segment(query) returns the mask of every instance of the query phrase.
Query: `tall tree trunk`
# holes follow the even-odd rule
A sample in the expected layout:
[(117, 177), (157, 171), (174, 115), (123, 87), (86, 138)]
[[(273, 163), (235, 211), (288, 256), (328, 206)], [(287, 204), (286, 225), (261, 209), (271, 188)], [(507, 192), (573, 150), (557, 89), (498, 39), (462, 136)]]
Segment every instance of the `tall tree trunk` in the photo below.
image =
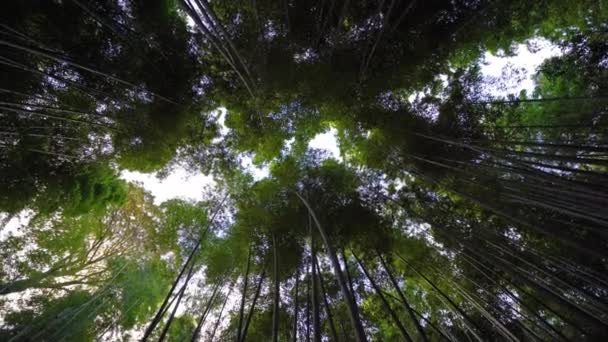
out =
[(273, 259), (274, 263), (273, 267), (274, 277), (274, 302), (273, 315), (272, 338), (273, 342), (278, 342), (279, 318), (280, 288), (279, 277), (278, 252), (276, 238), (275, 234), (273, 232), (272, 236), (273, 248)]
[(466, 299), (468, 302), (470, 304), (478, 310), (481, 315), (487, 319), (500, 334), (508, 340), (513, 341), (519, 341), (517, 337), (514, 336), (506, 326), (482, 305), (484, 301), (488, 305), (492, 305), (484, 300), (476, 294), (471, 293), (463, 288), (453, 280), (443, 275), (436, 270), (434, 271), (449, 284), (455, 293), (460, 293), (462, 297)]
[(188, 266), (191, 264), (193, 265), (193, 258), (200, 244), (197, 244), (193, 249), (178, 275), (175, 280), (172, 286), (152, 321), (144, 333), (144, 336), (142, 337), (142, 341), (146, 341), (154, 330), (164, 315), (168, 308), (167, 303), (168, 305), (169, 300), (179, 281), (182, 277)]
[(314, 245), (314, 241), (311, 235), (311, 246), (312, 280), (312, 295), (313, 327), (313, 342), (321, 342), (320, 317), (319, 309), (318, 292), (317, 278), (316, 255), (316, 251)]
[[(488, 253), (485, 249), (479, 250), (479, 244), (472, 245), (465, 241), (458, 241), (447, 231), (445, 231), (441, 225), (435, 225), (436, 231), (437, 232), (447, 239), (453, 241), (463, 247), (471, 253), (475, 254), (470, 257), (473, 260), (494, 260), (493, 265), (498, 268), (511, 275), (520, 279), (525, 282), (531, 282), (535, 285), (534, 281), (528, 278), (526, 274), (519, 271), (515, 265), (507, 259), (498, 257), (493, 253)], [(581, 333), (585, 335), (585, 330), (572, 320), (557, 312), (543, 301), (535, 297), (535, 295), (519, 285), (511, 279), (509, 279), (502, 275), (493, 271), (497, 276), (507, 281), (515, 288), (534, 300), (544, 308)], [(558, 335), (565, 339), (562, 333), (557, 331), (556, 329), (543, 319), (540, 320), (549, 326), (546, 326)], [(482, 241), (488, 242), (492, 239), (486, 236)], [(429, 222), (433, 222), (432, 218), (424, 218)], [(484, 268), (488, 269), (485, 265)], [(564, 300), (559, 298), (557, 299)]]
[(293, 328), (293, 332), (292, 336), (293, 338), (293, 342), (297, 342), (298, 324), (298, 299), (299, 273), (299, 268), (296, 269), (295, 282), (295, 286), (294, 307), (294, 315)]
[(210, 222), (205, 229), (190, 254), (186, 262), (183, 266), (181, 270), (164, 300), (151, 323), (147, 328), (141, 341), (146, 341), (157, 325), (166, 311), (165, 308), (177, 285), (184, 273), (190, 263), (193, 263), (193, 259), (201, 244), (208, 231), (211, 224), (214, 220), (220, 208), (223, 204), (227, 198), (227, 194), (218, 205), (215, 209), (209, 221)]
[(350, 273), (348, 262), (345, 253), (344, 249), (342, 247), (341, 253), (344, 265), (346, 275), (349, 287), (350, 290), (353, 297), (353, 301), (354, 299), (356, 303), (356, 296), (353, 283), (351, 274)]
[(179, 292), (178, 290), (178, 293), (174, 296), (171, 299), (168, 304), (165, 308), (163, 312), (161, 317), (163, 317), (173, 304), (176, 300), (178, 298)]
[[(541, 323), (536, 323), (533, 319), (528, 319), (535, 324), (540, 324), (541, 329), (542, 329), (550, 334), (556, 334), (557, 338), (567, 341), (569, 340), (558, 330), (549, 323), (524, 301), (520, 297), (516, 295), (499, 281), (501, 275), (490, 269), (482, 263), (466, 254), (466, 250), (465, 249), (461, 255), (461, 257), (487, 279), (498, 286), (516, 303), (518, 303), (535, 318)], [(485, 270), (491, 272), (493, 276), (487, 274)], [(485, 268), (483, 270), (479, 267)]]
[(251, 96), (254, 97), (253, 92), (249, 83), (245, 76), (240, 72), (239, 68), (237, 68), (235, 60), (227, 49), (222, 43), (219, 37), (216, 37), (205, 25), (201, 18), (190, 5), (186, 0), (180, 0), (178, 3), (184, 10), (192, 19), (196, 23), (196, 27), (208, 38), (211, 43), (218, 51), (222, 56), (226, 62), (230, 65), (232, 69), (237, 75)]
[[(413, 271), (419, 275), (437, 291), (440, 295), (443, 298), (454, 308), (465, 321), (467, 326), (470, 324), (476, 328), (477, 330), (481, 331), (477, 324), (456, 304), (441, 290), (429, 279), (425, 275), (421, 273), (411, 265), (408, 261), (403, 258), (400, 254), (396, 253), (397, 256), (409, 266)], [(470, 329), (471, 332), (479, 342), (484, 340), (472, 329)]]
[(263, 281), (266, 275), (266, 271), (265, 268), (259, 278), (255, 295), (246, 320), (244, 328), (242, 334), (240, 338), (240, 342), (244, 342), (246, 339), (247, 331), (252, 318), (257, 301), (260, 294)]
[(326, 290), (325, 288), (321, 270), (319, 266), (318, 260), (316, 260), (315, 264), (317, 268), (318, 272), (318, 277), (322, 296), (327, 315), (330, 326), (330, 330), (332, 334), (333, 341), (338, 341), (337, 333), (336, 330), (330, 305), (327, 296)]
[(306, 282), (306, 294), (307, 298), (306, 307), (306, 342), (310, 342), (310, 317), (311, 295), (310, 290), (312, 279), (312, 273), (311, 269), (308, 269), (308, 279)]
[(188, 284), (193, 274), (194, 262), (192, 262), (186, 278), (185, 282), (180, 291), (176, 302), (171, 314), (162, 331), (158, 341), (160, 342), (164, 340), (174, 318), (178, 307), (179, 307), (181, 300), (182, 299)]
[(222, 306), (220, 310), (220, 312), (216, 321), (209, 340), (212, 341), (213, 341), (218, 327), (220, 323), (222, 316), (224, 310), (229, 297), (231, 297), (230, 296), (232, 292), (233, 288), (231, 285), (231, 288), (225, 298)]
[(247, 288), (251, 261), (251, 246), (249, 246), (248, 256), (247, 260), (246, 271), (244, 279), (244, 283), (242, 292), (240, 309), (239, 312), (239, 320), (237, 332), (237, 341), (240, 341), (241, 337), (242, 327), (244, 316), (244, 309), (245, 305)]
[[(454, 341), (454, 339), (449, 337), (440, 329), (434, 324), (413, 308), (412, 309), (412, 310), (415, 314), (417, 316), (436, 331), (445, 339), (449, 341)], [(405, 304), (401, 299), (396, 297), (389, 293), (385, 292), (383, 292), (383, 293), (399, 303), (404, 304)]]
[(234, 45), (228, 34), (224, 29), (223, 26), (215, 14), (215, 13), (209, 4), (207, 0), (202, 0), (200, 1), (208, 15), (209, 15), (213, 24), (215, 24), (220, 33), (224, 38), (227, 42), (234, 55), (236, 56), (242, 67), (246, 72), (249, 79), (253, 78), (248, 69), (247, 64), (244, 59), (243, 59)]
[(411, 307), (405, 297), (405, 296), (399, 287), (398, 283), (390, 270), (381, 254), (376, 249), (376, 254), (379, 256), (381, 263), (389, 277), (390, 280), (395, 290), (398, 294), (405, 306), (407, 310), (410, 317), (415, 324), (416, 328), (417, 329), (421, 339), (426, 342), (428, 342), (428, 339), (423, 329), (415, 315)]
[(383, 305), (400, 331), (403, 337), (406, 341), (413, 342), (413, 341), (409, 334), (388, 302), (380, 289), (361, 261), (355, 253), (352, 250), (351, 253), (356, 260), (365, 275), (369, 281), (383, 304)]
[[(343, 261), (349, 289), (351, 292), (353, 301), (355, 302), (355, 308), (357, 311), (357, 315), (359, 315), (357, 296), (357, 294), (354, 288), (353, 276), (352, 276), (350, 268), (347, 257), (345, 252), (344, 247), (342, 247), (341, 252), (341, 254)], [(349, 335), (346, 336), (350, 336), (350, 333)]]
[[(4, 40), (0, 40), (0, 45), (8, 46), (19, 50), (33, 54), (39, 56), (48, 58), (53, 60), (59, 63), (67, 64), (72, 66), (77, 69), (84, 70), (102, 77), (116, 82), (128, 87), (128, 89), (137, 89), (138, 87), (134, 84), (124, 80), (90, 67), (85, 66), (66, 59), (59, 56), (55, 54), (48, 53), (24, 46), (17, 44), (12, 43)], [(173, 101), (163, 96), (153, 92), (149, 93), (153, 95), (162, 100), (174, 104), (178, 104)]]
[(211, 308), (213, 302), (216, 296), (217, 292), (219, 288), (219, 281), (214, 287), (213, 291), (208, 301), (196, 327), (191, 338), (191, 342), (197, 341), (196, 340), (209, 312)]
[(325, 231), (320, 224), (314, 212), (308, 203), (303, 197), (296, 193), (296, 194), (307, 208), (315, 223), (321, 236), (334, 271), (349, 311), (349, 317), (354, 330), (357, 341), (367, 341), (363, 327), (355, 303), (346, 283), (344, 276), (341, 271), (340, 265), (335, 252), (329, 241), (329, 239)]
[[(461, 244), (477, 257), (486, 260), (494, 260), (494, 265), (514, 277), (535, 287), (537, 290), (554, 297), (564, 304), (575, 309), (579, 313), (595, 320), (599, 323), (606, 324), (597, 319), (595, 315), (591, 314), (585, 309), (580, 307), (575, 303), (561, 294), (537, 279), (536, 277), (507, 259), (503, 257), (498, 257), (493, 253), (489, 253), (485, 250), (479, 251), (478, 245), (474, 246), (470, 246), (467, 244), (463, 243)], [(519, 290), (525, 293), (545, 308), (573, 327), (583, 334), (585, 334), (585, 330), (568, 317), (560, 314), (530, 293), (512, 281), (511, 284)], [(443, 236), (449, 236), (446, 232)], [(490, 242), (486, 238), (485, 242)]]

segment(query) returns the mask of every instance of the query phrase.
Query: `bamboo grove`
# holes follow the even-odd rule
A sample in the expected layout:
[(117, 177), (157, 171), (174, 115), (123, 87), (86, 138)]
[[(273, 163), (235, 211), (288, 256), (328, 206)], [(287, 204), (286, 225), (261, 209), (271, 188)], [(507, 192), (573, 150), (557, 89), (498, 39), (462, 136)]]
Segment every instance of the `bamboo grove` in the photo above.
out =
[[(104, 0), (10, 1), (0, 6), (0, 341), (603, 341), (608, 335), (608, 3), (602, 0), (534, 1), (303, 0)], [(142, 184), (125, 182), (119, 174), (126, 170), (167, 176), (179, 168), (213, 176), (213, 182), (202, 188), (203, 201), (172, 199), (159, 204)], [(533, 51), (540, 40), (558, 50), (533, 72), (534, 91), (506, 91), (519, 72), (515, 65), (495, 79), (488, 79), (482, 71), (486, 52), (511, 56), (522, 43)], [(310, 140), (330, 130), (336, 133), (340, 157), (309, 147)], [(268, 170), (268, 177), (256, 177), (243, 165), (245, 158)]]

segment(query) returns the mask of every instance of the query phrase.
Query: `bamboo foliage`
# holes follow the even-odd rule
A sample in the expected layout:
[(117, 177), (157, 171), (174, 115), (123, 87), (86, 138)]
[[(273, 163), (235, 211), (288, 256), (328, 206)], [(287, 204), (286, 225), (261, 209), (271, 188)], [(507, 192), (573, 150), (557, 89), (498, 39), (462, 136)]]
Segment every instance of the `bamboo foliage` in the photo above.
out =
[[(151, 340), (231, 340), (356, 341), (402, 339), (408, 341), (596, 341), (608, 335), (608, 266), (606, 259), (608, 216), (607, 34), (602, 8), (587, 2), (464, 1), (454, 2), (320, 0), (316, 2), (207, 0), (93, 2), (88, 0), (6, 3), (0, 25), (0, 116), (0, 320), (0, 340)], [(214, 176), (201, 202), (173, 199), (160, 204), (142, 186), (124, 182), (128, 170), (167, 176), (181, 167)], [(507, 94), (518, 65), (508, 66), (499, 78), (487, 78), (483, 53), (518, 50), (521, 43), (547, 45), (560, 53), (542, 61), (531, 77), (535, 90)], [(339, 157), (332, 157), (309, 143), (328, 130), (336, 135)], [(253, 164), (268, 167), (268, 174), (258, 178), (246, 165), (250, 156)]]

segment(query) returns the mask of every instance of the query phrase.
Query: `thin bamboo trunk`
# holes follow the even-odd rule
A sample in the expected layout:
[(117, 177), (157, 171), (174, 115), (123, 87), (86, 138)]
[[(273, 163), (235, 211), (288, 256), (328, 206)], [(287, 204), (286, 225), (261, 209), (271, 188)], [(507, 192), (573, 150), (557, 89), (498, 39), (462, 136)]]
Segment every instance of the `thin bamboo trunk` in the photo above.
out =
[(147, 340), (162, 318), (162, 317), (168, 308), (167, 304), (175, 289), (179, 281), (182, 277), (188, 266), (193, 265), (193, 258), (195, 254), (198, 249), (199, 243), (193, 249), (181, 270), (164, 300), (152, 321), (144, 333), (144, 335), (142, 338), (142, 342)]
[(250, 269), (251, 257), (251, 245), (249, 247), (247, 262), (243, 288), (241, 296), (241, 303), (239, 313), (239, 320), (237, 332), (237, 340), (241, 339), (242, 326), (244, 317), (244, 309), (245, 305), (249, 274)]
[(340, 265), (335, 252), (329, 241), (329, 239), (325, 231), (320, 224), (314, 212), (307, 201), (297, 193), (296, 194), (307, 208), (315, 223), (321, 236), (329, 258), (331, 262), (334, 273), (336, 276), (347, 306), (350, 320), (354, 330), (357, 341), (363, 342), (367, 340), (356, 306), (356, 304), (349, 290), (341, 270)]
[(280, 293), (279, 268), (277, 246), (276, 238), (275, 234), (272, 234), (273, 250), (273, 258), (274, 264), (273, 268), (274, 276), (274, 301), (272, 331), (272, 342), (278, 342), (279, 318), (279, 313)]
[(389, 267), (387, 265), (384, 259), (380, 253), (376, 249), (376, 253), (380, 260), (383, 267), (388, 275), (391, 282), (395, 290), (398, 294), (405, 306), (411, 318), (415, 325), (420, 337), (424, 342), (428, 342), (428, 339), (423, 329), (415, 315), (411, 307), (406, 299)]
[[(568, 339), (558, 330), (550, 324), (525, 302), (505, 286), (500, 283), (496, 278), (489, 275), (482, 269), (478, 267), (482, 267), (492, 273), (492, 275), (500, 277), (500, 276), (477, 260), (468, 256), (466, 250), (461, 253), (461, 257), (481, 274), (487, 279), (501, 288), (512, 300), (520, 305), (540, 322), (540, 326), (543, 331), (547, 332), (551, 335), (552, 333), (557, 334), (557, 337), (568, 342)], [(538, 325), (533, 319), (528, 319), (532, 322)]]
[(292, 336), (293, 338), (293, 342), (297, 342), (298, 328), (298, 305), (299, 297), (298, 299), (299, 292), (298, 294), (299, 286), (299, 268), (296, 269), (295, 282), (295, 286), (294, 307), (294, 315), (293, 328), (293, 332)]
[(225, 298), (222, 306), (220, 310), (220, 312), (216, 321), (209, 340), (212, 341), (214, 341), (214, 339), (216, 332), (221, 320), (223, 312), (225, 308), (227, 302), (232, 292), (233, 288), (231, 285), (231, 288)]
[(182, 0), (178, 2), (181, 6), (195, 22), (198, 29), (208, 38), (211, 43), (220, 53), (224, 59), (230, 66), (237, 75), (249, 93), (251, 97), (254, 97), (252, 89), (248, 82), (243, 75), (236, 66), (234, 59), (219, 40), (205, 25), (201, 19), (191, 6), (186, 0)]
[(259, 297), (261, 291), (262, 283), (266, 275), (266, 271), (265, 268), (259, 278), (255, 295), (246, 320), (242, 335), (241, 334), (240, 341), (238, 342), (242, 342), (246, 341), (246, 337), (248, 328), (251, 322), (252, 317), (254, 313), (255, 306)]
[(345, 255), (344, 249), (342, 249), (341, 252), (345, 270), (346, 275), (349, 287), (350, 290), (353, 297), (353, 301), (354, 299), (356, 303), (356, 294), (354, 288), (352, 277), (350, 272), (348, 263), (347, 259)]
[[(427, 319), (421, 314), (419, 312), (412, 308), (412, 310), (416, 315), (417, 316), (436, 331), (445, 339), (449, 341), (452, 341), (456, 339), (454, 339), (449, 337), (440, 329), (437, 326)], [(388, 297), (401, 304), (405, 304), (401, 299), (396, 297), (390, 293), (385, 291), (382, 292)]]
[(113, 129), (111, 126), (87, 120), (71, 118), (69, 117), (52, 114), (49, 114), (45, 112), (41, 112), (33, 110), (23, 108), (19, 108), (0, 106), (0, 110), (9, 111), (16, 114), (36, 116), (44, 118), (59, 120), (60, 121), (71, 122), (104, 128), (109, 129)]
[(182, 299), (188, 284), (193, 274), (194, 264), (193, 262), (189, 270), (183, 286), (180, 291), (176, 302), (167, 322), (166, 323), (162, 331), (158, 341), (163, 342), (174, 318)]
[(479, 311), (479, 313), (489, 321), (503, 337), (510, 341), (519, 342), (519, 339), (512, 334), (507, 327), (502, 324), (499, 319), (498, 319), (482, 305), (483, 300), (478, 296), (471, 293), (463, 288), (453, 280), (446, 277), (436, 270), (435, 271), (440, 277), (446, 280), (448, 284), (450, 284), (452, 289), (454, 289), (456, 293), (460, 293), (462, 297), (466, 299), (469, 303)]
[[(56, 56), (52, 54), (9, 42), (4, 40), (0, 40), (0, 45), (3, 45), (17, 49), (31, 54), (48, 58), (60, 63), (68, 64), (78, 69), (84, 70), (97, 75), (116, 82), (129, 87), (133, 89), (139, 88), (134, 84), (98, 70), (79, 64), (61, 57)], [(153, 95), (164, 101), (172, 104), (176, 104), (175, 102), (165, 97), (160, 95), (153, 92), (149, 93)]]
[(533, 103), (558, 102), (556, 101), (577, 101), (600, 100), (604, 100), (608, 99), (607, 97), (599, 96), (577, 96), (575, 97), (556, 97), (548, 98), (526, 99), (502, 100), (496, 100), (480, 101), (472, 102), (472, 104), (481, 105), (485, 105), (510, 104)]
[(227, 194), (218, 205), (215, 209), (209, 221), (210, 222), (201, 235), (200, 239), (197, 242), (190, 254), (186, 262), (178, 275), (171, 288), (154, 318), (146, 330), (143, 337), (142, 336), (142, 341), (146, 341), (157, 325), (166, 311), (165, 308), (174, 290), (186, 269), (191, 262), (193, 263), (193, 258), (196, 253), (200, 247), (201, 244), (208, 231), (211, 224), (214, 220), (220, 208), (223, 204), (227, 198)]
[[(416, 273), (419, 275), (437, 291), (459, 314), (467, 322), (466, 327), (469, 323), (476, 329), (482, 331), (477, 325), (474, 320), (471, 319), (469, 315), (468, 315), (456, 304), (441, 290), (428, 278), (416, 269), (406, 260), (400, 255), (397, 253), (395, 254), (405, 263)], [(472, 329), (470, 329), (471, 332), (479, 342), (484, 340)]]
[(208, 301), (196, 327), (191, 338), (191, 342), (195, 342), (198, 337), (199, 334), (202, 327), (211, 308), (211, 306), (216, 296), (217, 292), (219, 288), (219, 281), (214, 287), (213, 291)]
[(310, 340), (310, 317), (311, 295), (310, 290), (312, 278), (312, 272), (310, 268), (307, 273), (308, 273), (308, 279), (306, 282), (306, 294), (307, 298), (306, 307), (306, 341), (309, 342)]
[[(535, 301), (545, 309), (565, 322), (584, 335), (586, 331), (568, 318), (562, 315), (549, 306), (543, 301), (536, 297), (533, 293), (526, 290), (526, 289), (519, 285), (511, 279), (505, 277), (495, 272), (496, 275), (510, 283), (515, 289), (524, 293)], [(497, 258), (493, 255), (479, 252), (476, 247), (473, 249), (465, 245), (469, 251), (482, 260), (495, 260), (493, 264), (510, 275), (515, 278), (519, 277), (526, 281), (525, 277), (517, 275), (510, 266), (510, 262), (503, 262), (503, 258)], [(556, 333), (566, 339), (563, 335), (548, 323), (547, 323)]]
[(322, 275), (319, 265), (318, 260), (316, 260), (315, 264), (317, 268), (318, 272), (318, 278), (321, 292), (325, 308), (329, 323), (330, 327), (330, 331), (332, 335), (333, 341), (338, 341), (337, 333), (331, 309), (329, 302), (327, 298), (327, 294), (324, 283)]
[(393, 310), (375, 281), (369, 273), (365, 267), (362, 262), (355, 253), (351, 251), (351, 253), (356, 260), (365, 275), (383, 304), (383, 305), (390, 316), (406, 341), (413, 342), (413, 340), (403, 325), (400, 321), (397, 315)]
[(312, 280), (312, 304), (313, 332), (313, 342), (321, 342), (320, 317), (318, 295), (318, 288), (316, 260), (316, 251), (314, 245), (314, 241), (311, 235), (311, 246)]
[(243, 59), (234, 45), (228, 34), (224, 29), (221, 23), (215, 14), (213, 10), (207, 0), (200, 0), (203, 6), (207, 13), (211, 18), (211, 22), (215, 24), (220, 33), (224, 38), (227, 42), (230, 49), (237, 58), (243, 68), (249, 79), (253, 79), (245, 62), (244, 57)]

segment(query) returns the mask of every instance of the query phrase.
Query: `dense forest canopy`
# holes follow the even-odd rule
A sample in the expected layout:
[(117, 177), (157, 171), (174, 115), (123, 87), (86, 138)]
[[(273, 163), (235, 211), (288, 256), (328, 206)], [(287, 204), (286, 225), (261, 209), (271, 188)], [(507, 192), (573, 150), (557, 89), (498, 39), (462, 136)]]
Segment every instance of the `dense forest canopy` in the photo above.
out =
[[(506, 1), (460, 0), (297, 1), (293, 0), (5, 0), (0, 7), (0, 341), (354, 341), (601, 341), (608, 338), (608, 4), (603, 0)], [(534, 70), (532, 91), (496, 92), (517, 77), (517, 69), (491, 81), (482, 72), (485, 53), (511, 56), (522, 43), (532, 50), (539, 39), (560, 50)], [(169, 176), (177, 167), (213, 176), (200, 202), (174, 198), (159, 204), (141, 184), (129, 183), (119, 176), (126, 170)], [(336, 132), (340, 158), (309, 146), (310, 140), (331, 129)], [(245, 158), (268, 170), (268, 177), (254, 177), (243, 164)]]

